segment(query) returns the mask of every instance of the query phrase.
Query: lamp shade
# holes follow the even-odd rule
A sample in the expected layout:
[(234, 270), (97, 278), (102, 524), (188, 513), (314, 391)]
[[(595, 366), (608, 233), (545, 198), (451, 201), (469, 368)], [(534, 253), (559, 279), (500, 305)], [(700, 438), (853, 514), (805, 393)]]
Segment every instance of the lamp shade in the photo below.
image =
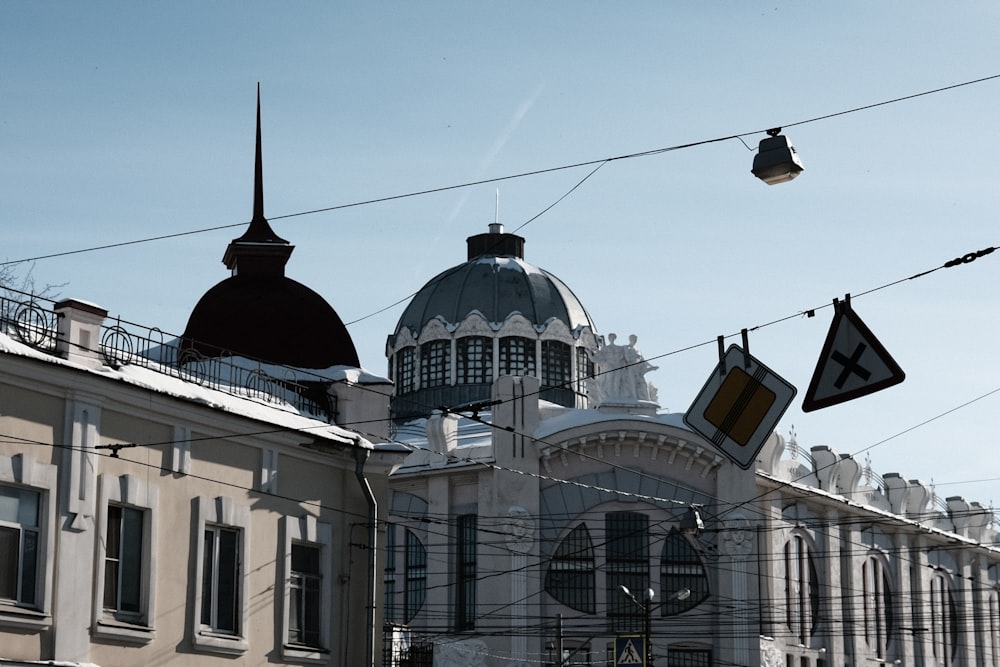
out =
[(795, 148), (787, 137), (782, 135), (768, 137), (760, 141), (758, 151), (754, 158), (752, 172), (755, 176), (770, 185), (786, 182), (795, 178), (804, 168)]

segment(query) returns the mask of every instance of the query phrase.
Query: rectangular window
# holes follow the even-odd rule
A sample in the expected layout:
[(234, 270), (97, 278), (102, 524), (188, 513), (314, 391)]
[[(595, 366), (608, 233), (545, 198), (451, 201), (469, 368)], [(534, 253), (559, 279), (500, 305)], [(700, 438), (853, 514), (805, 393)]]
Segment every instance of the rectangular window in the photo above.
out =
[(463, 337), (457, 341), (457, 384), (483, 384), (492, 382), (493, 363), (492, 356), (492, 339), (479, 336)]
[(450, 383), (450, 340), (437, 340), (421, 345), (420, 349), (421, 357), (421, 388), (430, 388), (444, 386)]
[(317, 521), (315, 516), (306, 514), (299, 517), (284, 516), (279, 521), (281, 551), (279, 568), (283, 574), (284, 588), (282, 599), (280, 642), (280, 658), (286, 662), (306, 662), (327, 664), (331, 657), (328, 650), (331, 644), (331, 629), (334, 623), (334, 599), (331, 555), (334, 551), (332, 524)]
[[(606, 563), (606, 591), (610, 629), (615, 632), (636, 632), (641, 631), (644, 611), (640, 605), (645, 603), (650, 580), (648, 517), (642, 513), (624, 511), (605, 514)], [(620, 586), (625, 586), (634, 597), (634, 601), (623, 594)]]
[(514, 336), (502, 338), (499, 343), (499, 371), (500, 375), (536, 376), (535, 342), (531, 339)]
[(588, 381), (592, 380), (595, 372), (594, 362), (589, 355), (589, 350), (582, 347), (576, 348), (577, 368), (577, 384), (576, 389), (579, 394), (583, 395), (587, 393), (587, 385)]
[(415, 347), (407, 347), (397, 351), (397, 371), (398, 377), (396, 381), (399, 393), (408, 393), (416, 390), (415, 359)]
[(542, 362), (541, 367), (541, 380), (542, 388), (553, 388), (570, 389), (572, 348), (568, 344), (557, 341), (546, 340), (541, 343)]
[(202, 583), (201, 623), (217, 632), (231, 634), (239, 634), (241, 613), (240, 600), (240, 535), (238, 530), (217, 526), (206, 526), (204, 533)]
[(386, 527), (386, 543), (385, 550), (386, 558), (383, 579), (383, 597), (384, 619), (386, 623), (396, 623), (400, 622), (396, 595), (396, 581), (397, 541), (397, 526), (389, 522)]
[(107, 538), (105, 554), (103, 604), (105, 609), (135, 620), (142, 616), (141, 596), (142, 588), (143, 535), (144, 512), (138, 509), (117, 505), (109, 505), (107, 517)]
[(710, 650), (678, 648), (671, 647), (668, 653), (667, 662), (668, 667), (711, 667), (712, 663), (712, 655)]
[(40, 494), (31, 490), (7, 486), (0, 486), (0, 599), (9, 600), (23, 606), (35, 606), (39, 560), (40, 510)]
[(290, 591), (289, 628), (289, 643), (303, 646), (320, 647), (320, 639), (322, 574), (320, 567), (321, 548), (316, 545), (293, 543), (291, 547), (291, 574), (289, 584)]
[(456, 631), (475, 629), (476, 603), (477, 549), (477, 517), (474, 513), (458, 516), (457, 570)]

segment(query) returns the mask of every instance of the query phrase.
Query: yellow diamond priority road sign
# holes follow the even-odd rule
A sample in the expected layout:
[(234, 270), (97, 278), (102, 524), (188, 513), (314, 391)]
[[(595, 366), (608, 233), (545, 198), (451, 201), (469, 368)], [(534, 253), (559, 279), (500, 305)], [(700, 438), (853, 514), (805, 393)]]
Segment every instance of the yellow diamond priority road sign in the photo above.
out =
[(739, 346), (731, 345), (684, 417), (685, 423), (712, 443), (742, 468), (749, 469), (753, 464), (759, 452), (796, 394), (795, 387), (776, 374)]

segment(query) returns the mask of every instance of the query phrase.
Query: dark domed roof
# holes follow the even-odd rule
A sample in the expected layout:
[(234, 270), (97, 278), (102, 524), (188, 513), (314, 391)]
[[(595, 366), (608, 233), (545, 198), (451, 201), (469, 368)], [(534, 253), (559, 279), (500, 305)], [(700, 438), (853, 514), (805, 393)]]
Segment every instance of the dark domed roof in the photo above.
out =
[(299, 368), (320, 369), (338, 365), (359, 367), (360, 363), (352, 339), (337, 313), (319, 294), (302, 284), (283, 276), (249, 275), (238, 274), (217, 284), (202, 297), (191, 314), (183, 337), (185, 349), (194, 349), (208, 358), (231, 354)]
[(338, 365), (361, 367), (352, 339), (340, 317), (318, 293), (284, 275), (285, 265), (294, 248), (272, 230), (263, 213), (263, 199), (259, 92), (258, 91), (256, 156), (253, 217), (244, 235), (232, 240), (226, 250), (223, 261), (232, 272), (232, 276), (213, 287), (202, 297), (192, 312), (182, 338), (181, 353), (194, 351), (206, 357), (230, 355), (251, 358), (271, 363), (308, 369), (323, 369)]
[(416, 338), (430, 320), (439, 317), (452, 324), (461, 323), (472, 311), (479, 311), (490, 323), (503, 323), (511, 313), (518, 312), (535, 325), (542, 326), (552, 318), (560, 320), (571, 330), (583, 326), (594, 327), (589, 315), (579, 300), (561, 279), (523, 260), (523, 238), (501, 232), (497, 224), (491, 233), (468, 238), (469, 261), (441, 273), (429, 281), (413, 298), (401, 317), (396, 328), (397, 334), (407, 327)]

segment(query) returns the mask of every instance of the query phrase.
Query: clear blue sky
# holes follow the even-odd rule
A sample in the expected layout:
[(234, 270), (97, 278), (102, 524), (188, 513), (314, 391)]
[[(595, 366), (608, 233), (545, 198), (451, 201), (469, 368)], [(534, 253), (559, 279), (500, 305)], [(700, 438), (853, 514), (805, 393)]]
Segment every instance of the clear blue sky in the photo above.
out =
[[(500, 221), (512, 232), (565, 195), (593, 166), (285, 219), (286, 215), (762, 130), (1000, 74), (1000, 5), (994, 2), (682, 2), (86, 3), (1, 1), (0, 6), (0, 211), (5, 229), (3, 259), (14, 260), (243, 222), (250, 219), (256, 84), (262, 86), (265, 210), (276, 231), (296, 245), (287, 274), (321, 293), (349, 323), (364, 367), (385, 373), (384, 347), (403, 306), (368, 316), (410, 295), (436, 273), (465, 260), (465, 237), (487, 230), (500, 187)], [(737, 139), (607, 164), (550, 210), (523, 228), (527, 259), (561, 277), (585, 303), (601, 333), (634, 334), (659, 369), (650, 375), (665, 409), (684, 412), (716, 363), (715, 339), (826, 305), (844, 294), (908, 374), (903, 384), (866, 398), (805, 415), (799, 409), (832, 316), (830, 307), (751, 332), (750, 351), (800, 389), (780, 428), (795, 427), (801, 446), (825, 445), (871, 459), (876, 471), (937, 482), (939, 495), (1000, 503), (999, 392), (872, 448), (865, 449), (1000, 387), (995, 341), (1000, 253), (862, 296), (857, 296), (1000, 241), (995, 222), (1000, 198), (1000, 79), (787, 128), (807, 168), (796, 181), (768, 188), (749, 174), (753, 154)], [(178, 333), (201, 294), (227, 275), (220, 259), (237, 228), (36, 261), (36, 281), (64, 285), (59, 293), (97, 303), (124, 319)]]

